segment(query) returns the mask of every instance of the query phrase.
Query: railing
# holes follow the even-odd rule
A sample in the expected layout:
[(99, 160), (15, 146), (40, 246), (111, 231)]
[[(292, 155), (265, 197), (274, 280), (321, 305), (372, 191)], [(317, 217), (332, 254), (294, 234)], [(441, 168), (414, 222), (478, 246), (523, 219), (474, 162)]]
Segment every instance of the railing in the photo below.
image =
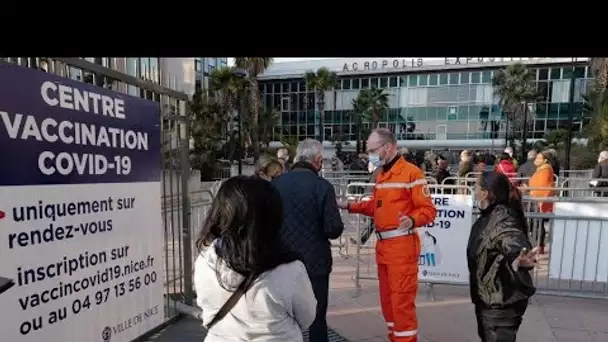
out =
[[(542, 294), (608, 299), (608, 230), (608, 199), (588, 196), (536, 198), (524, 196), (524, 206), (529, 225), (531, 244), (539, 246), (544, 235), (545, 253), (540, 255), (538, 266), (531, 272), (538, 292)], [(377, 274), (374, 248), (376, 240), (374, 233), (364, 245), (356, 242), (368, 225), (368, 218), (352, 214), (345, 223), (355, 227), (355, 236), (353, 240), (356, 264), (353, 280), (358, 294), (361, 290), (361, 282), (367, 280), (377, 280)], [(472, 217), (469, 228), (478, 212), (471, 201), (472, 187), (455, 185), (429, 185), (435, 196), (442, 196), (468, 198)], [(374, 184), (364, 183), (352, 183), (347, 186), (347, 199), (368, 200)], [(425, 283), (429, 299), (433, 298), (433, 284), (465, 285), (469, 283), (461, 275), (457, 281), (424, 279), (421, 267), (421, 283)], [(449, 258), (460, 258), (462, 268), (466, 269), (466, 257), (464, 251), (469, 230), (461, 230), (467, 237), (455, 236), (450, 242), (465, 241), (463, 246), (458, 247), (458, 253), (451, 253)], [(536, 210), (540, 202), (550, 202), (555, 203), (554, 213), (541, 213)], [(556, 195), (566, 191), (590, 191), (590, 188), (552, 188)], [(601, 188), (591, 190), (602, 191), (607, 189)], [(360, 192), (365, 187), (368, 191)], [(540, 190), (528, 188), (524, 190)]]

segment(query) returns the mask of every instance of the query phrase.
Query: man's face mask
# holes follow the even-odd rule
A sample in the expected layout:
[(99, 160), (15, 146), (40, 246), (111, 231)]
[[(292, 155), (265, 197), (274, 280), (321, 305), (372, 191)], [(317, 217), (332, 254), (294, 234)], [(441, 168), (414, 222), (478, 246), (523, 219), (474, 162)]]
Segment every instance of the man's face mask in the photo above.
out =
[(381, 166), (385, 163), (383, 162), (381, 154), (384, 150), (384, 146), (385, 148), (386, 144), (384, 144), (374, 149), (369, 151), (368, 155), (369, 163), (376, 167), (376, 168)]

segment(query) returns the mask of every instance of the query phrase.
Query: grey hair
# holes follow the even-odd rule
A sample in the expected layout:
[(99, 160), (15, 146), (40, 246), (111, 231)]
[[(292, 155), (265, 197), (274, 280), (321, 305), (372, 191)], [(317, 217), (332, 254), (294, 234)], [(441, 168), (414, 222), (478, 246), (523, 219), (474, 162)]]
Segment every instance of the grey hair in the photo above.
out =
[(318, 141), (313, 139), (308, 138), (303, 140), (298, 144), (296, 152), (296, 160), (297, 162), (301, 161), (312, 162), (314, 158), (318, 156), (323, 154), (323, 148), (322, 144)]
[(277, 158), (285, 158), (285, 157), (289, 158), (289, 152), (287, 148), (283, 147), (282, 147), (277, 150)]
[(598, 162), (601, 162), (608, 159), (608, 151), (603, 151), (601, 152), (600, 153), (598, 158)]
[(534, 159), (536, 157), (537, 153), (537, 151), (535, 150), (531, 150), (527, 152), (527, 158), (530, 159)]

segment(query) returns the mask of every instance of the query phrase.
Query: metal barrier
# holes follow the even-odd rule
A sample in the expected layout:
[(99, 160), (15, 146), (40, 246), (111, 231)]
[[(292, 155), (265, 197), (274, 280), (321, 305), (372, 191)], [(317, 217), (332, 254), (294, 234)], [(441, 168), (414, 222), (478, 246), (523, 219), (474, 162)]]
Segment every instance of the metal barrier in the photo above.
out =
[[(541, 213), (536, 210), (540, 202), (565, 203), (583, 208), (587, 207), (602, 206), (594, 209), (597, 213), (608, 212), (608, 200), (591, 196), (534, 198), (524, 195), (524, 207), (529, 223), (531, 243), (535, 246), (540, 245), (541, 237), (545, 236), (545, 254), (540, 255), (538, 266), (531, 272), (539, 294), (608, 299), (608, 248), (601, 249), (602, 242), (608, 245), (608, 215), (583, 215), (583, 209), (575, 208), (572, 215), (561, 213)], [(356, 264), (353, 279), (357, 295), (361, 292), (361, 280), (377, 280), (377, 269), (375, 259), (375, 248), (376, 238), (373, 233), (366, 244), (355, 243), (355, 256)], [(463, 194), (472, 194), (472, 187), (463, 186), (429, 185), (435, 194), (441, 194), (457, 192)], [(348, 190), (360, 186), (369, 190), (365, 193), (347, 193), (350, 199), (365, 200), (371, 193), (374, 183), (355, 183), (349, 185)], [(360, 215), (352, 215), (350, 223), (356, 226), (356, 237), (361, 235), (369, 219)], [(447, 282), (420, 282), (426, 285), (428, 299), (434, 300), (433, 284), (464, 285)], [(557, 195), (564, 190), (573, 191), (590, 191), (590, 188), (574, 189), (553, 188)], [(560, 232), (559, 242), (553, 239), (556, 229)], [(478, 214), (477, 208), (473, 208), (474, 217)], [(558, 246), (553, 251), (551, 246)], [(524, 190), (540, 190), (528, 188)]]

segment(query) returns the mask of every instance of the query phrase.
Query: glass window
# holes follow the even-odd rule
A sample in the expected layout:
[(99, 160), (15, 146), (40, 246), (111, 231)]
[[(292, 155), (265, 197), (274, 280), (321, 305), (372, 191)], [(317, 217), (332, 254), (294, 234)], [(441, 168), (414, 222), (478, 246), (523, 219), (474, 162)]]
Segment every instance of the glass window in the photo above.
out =
[(437, 120), (438, 118), (437, 114), (438, 112), (438, 108), (436, 107), (428, 107), (427, 110), (427, 120)]
[(430, 74), (429, 77), (429, 85), (438, 85), (438, 74)]
[(561, 68), (551, 68), (550, 77), (551, 80), (555, 80), (560, 79), (561, 75)]
[(463, 84), (467, 84), (469, 83), (469, 79), (470, 73), (468, 72), (464, 72), (460, 74), (460, 83)]
[(381, 77), (380, 80), (380, 88), (387, 88), (388, 86), (388, 81), (387, 77)]
[(292, 92), (297, 92), (298, 88), (298, 83), (296, 82), (291, 82), (291, 87), (290, 85), (291, 91)]
[(465, 105), (466, 106), (460, 106), (458, 109), (458, 117), (461, 121), (462, 120), (468, 119), (469, 107)]
[(379, 87), (378, 86), (378, 78), (374, 77), (370, 79), (370, 87), (375, 88)]
[(428, 85), (428, 75), (426, 74), (421, 74), (423, 75), (419, 75), (419, 84), (420, 86), (424, 86)]
[(409, 75), (408, 78), (408, 86), (411, 87), (417, 87), (418, 85), (418, 76), (416, 75)]
[(546, 68), (541, 68), (543, 69), (539, 69), (539, 75), (538, 79), (541, 80), (548, 80), (549, 74), (549, 70)]
[(301, 92), (305, 92), (306, 90), (306, 83), (304, 82), (299, 82), (299, 91)]
[(541, 119), (543, 120), (535, 120), (534, 123), (534, 130), (537, 131), (545, 131), (545, 119)]
[(145, 58), (140, 58), (140, 78), (148, 80), (149, 78), (150, 80), (149, 69), (149, 58), (147, 58), (143, 57)]
[(349, 90), (347, 89), (351, 89), (351, 79), (347, 78), (342, 80), (342, 89)]
[(483, 71), (482, 74), (482, 83), (491, 83), (492, 77), (491, 71)]
[(454, 85), (458, 84), (459, 82), (459, 74), (457, 73), (451, 73), (449, 76), (449, 84)]
[(563, 74), (562, 78), (565, 79), (570, 79), (572, 77), (573, 71), (572, 73), (573, 68), (569, 67), (564, 67), (563, 70)]
[(398, 80), (399, 78), (395, 76), (391, 76), (390, 78), (389, 76), (389, 86), (393, 88), (398, 87)]
[(282, 86), (282, 92), (285, 93), (289, 93), (289, 83), (283, 83)]
[(448, 74), (440, 74), (439, 77), (439, 83), (440, 85), (444, 85), (448, 84)]
[(558, 117), (558, 113), (559, 105), (558, 103), (550, 103), (549, 106), (548, 117), (551, 118), (556, 118)]
[(585, 72), (585, 67), (576, 67), (574, 71), (574, 73), (576, 78), (584, 78)]
[(361, 81), (361, 88), (366, 89), (364, 88), (369, 88), (369, 78), (362, 78)]
[(195, 71), (200, 72), (202, 71), (202, 65), (200, 60), (196, 59), (195, 60)]
[(470, 73), (471, 77), (470, 79), (470, 83), (475, 84), (481, 83), (480, 82), (480, 73), (476, 71)]
[(356, 89), (354, 90), (360, 89), (360, 80), (359, 78), (356, 78), (352, 79), (352, 89)]

